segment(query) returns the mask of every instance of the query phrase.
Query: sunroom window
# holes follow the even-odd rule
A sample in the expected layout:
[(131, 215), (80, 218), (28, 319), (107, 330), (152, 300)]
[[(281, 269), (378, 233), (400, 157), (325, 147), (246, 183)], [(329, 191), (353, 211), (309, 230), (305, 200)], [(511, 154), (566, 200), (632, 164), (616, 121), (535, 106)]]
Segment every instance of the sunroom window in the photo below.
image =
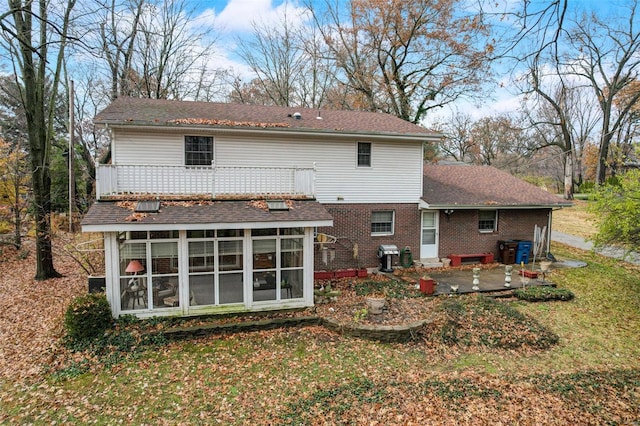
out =
[(253, 300), (257, 302), (264, 301), (273, 301), (303, 297), (304, 233), (303, 228), (281, 228), (268, 230), (256, 230), (252, 233), (253, 257)]
[(161, 308), (180, 306), (178, 277), (179, 273), (178, 244), (177, 239), (172, 231), (162, 232), (156, 234), (143, 231), (131, 235), (135, 240), (123, 241), (120, 248), (120, 307), (122, 311)]
[(187, 232), (189, 252), (189, 287), (190, 305), (216, 305), (236, 303), (244, 302), (243, 289), (243, 272), (244, 260), (243, 230), (221, 230), (217, 231), (207, 230), (194, 230)]

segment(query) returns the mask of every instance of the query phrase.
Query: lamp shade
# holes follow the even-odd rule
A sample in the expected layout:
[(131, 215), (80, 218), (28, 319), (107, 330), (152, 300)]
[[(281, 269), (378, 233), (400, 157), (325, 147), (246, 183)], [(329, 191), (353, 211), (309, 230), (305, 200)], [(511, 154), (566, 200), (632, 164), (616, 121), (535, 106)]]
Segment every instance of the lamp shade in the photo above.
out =
[(144, 270), (144, 266), (137, 260), (131, 260), (125, 270), (125, 272), (130, 273), (136, 273), (140, 272)]

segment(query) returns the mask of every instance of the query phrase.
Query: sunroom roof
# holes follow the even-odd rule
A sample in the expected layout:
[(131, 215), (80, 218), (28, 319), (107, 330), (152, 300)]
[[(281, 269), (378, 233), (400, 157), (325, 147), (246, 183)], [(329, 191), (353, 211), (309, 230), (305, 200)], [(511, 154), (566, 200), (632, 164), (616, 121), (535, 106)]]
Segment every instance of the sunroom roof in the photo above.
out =
[(103, 232), (132, 230), (228, 229), (241, 227), (254, 228), (281, 226), (333, 226), (333, 218), (323, 205), (313, 200), (285, 200), (289, 210), (270, 210), (264, 201), (227, 201), (205, 202), (161, 202), (157, 213), (136, 212), (132, 203), (107, 202), (95, 202), (84, 217), (81, 223), (84, 232)]

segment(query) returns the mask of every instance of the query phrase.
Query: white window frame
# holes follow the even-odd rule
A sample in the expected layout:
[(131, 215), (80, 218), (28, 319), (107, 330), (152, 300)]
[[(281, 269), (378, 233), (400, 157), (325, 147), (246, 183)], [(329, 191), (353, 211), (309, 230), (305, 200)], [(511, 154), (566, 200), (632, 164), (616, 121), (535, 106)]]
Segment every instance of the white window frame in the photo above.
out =
[[(186, 285), (190, 292), (189, 283), (190, 277), (195, 276), (206, 276), (211, 275), (213, 278), (213, 294), (214, 304), (209, 304), (195, 305), (192, 307), (213, 306), (221, 306), (246, 303), (246, 299), (241, 302), (220, 303), (220, 276), (228, 274), (244, 274), (243, 262), (239, 260), (245, 256), (244, 232), (234, 236), (220, 236), (218, 231), (208, 231), (212, 233), (208, 235), (204, 229), (205, 233), (203, 237), (187, 237), (187, 247), (189, 248), (190, 244), (199, 242), (208, 243), (212, 245), (213, 252), (205, 252), (203, 256), (189, 254), (189, 259), (200, 257), (212, 257), (213, 264), (209, 265), (205, 262), (204, 269), (200, 270), (194, 269), (193, 271), (189, 266), (190, 261), (187, 262), (187, 273), (189, 278)], [(224, 269), (223, 266), (231, 266), (228, 264), (221, 264), (220, 253), (220, 243), (230, 241), (241, 241), (240, 252), (235, 255), (237, 260), (233, 266), (237, 269), (229, 270)], [(233, 257), (234, 253), (227, 254)]]
[[(259, 301), (254, 301), (255, 304), (267, 304), (276, 302), (279, 303), (301, 299), (305, 298), (304, 274), (305, 264), (304, 258), (305, 246), (305, 235), (304, 228), (302, 228), (302, 233), (288, 234), (284, 231), (291, 228), (280, 227), (282, 228), (276, 228), (276, 233), (272, 235), (257, 236), (251, 235), (252, 245), (251, 274), (252, 272), (251, 282), (253, 282), (253, 277), (256, 273), (271, 272), (275, 274), (275, 279), (276, 285), (275, 289), (276, 295), (275, 299)], [(261, 268), (253, 268), (253, 258), (256, 254), (254, 247), (255, 242), (263, 240), (275, 240), (275, 267)], [(288, 271), (302, 271), (303, 275), (302, 286), (302, 296), (295, 298), (282, 298), (282, 276)], [(300, 248), (302, 262), (301, 266), (282, 267), (282, 254), (288, 252), (292, 252), (297, 250), (283, 250), (282, 245), (282, 240), (300, 240), (301, 245)]]
[[(373, 148), (373, 144), (370, 142), (360, 141), (356, 143), (356, 166), (359, 168), (371, 168), (372, 166)], [(360, 161), (360, 155), (359, 148), (361, 144), (367, 144), (369, 147), (369, 159), (368, 164), (361, 164)]]
[[(480, 233), (493, 233), (497, 231), (498, 217), (498, 210), (478, 210), (478, 229)], [(490, 220), (487, 218), (481, 218), (481, 214), (484, 213), (493, 213), (493, 225), (492, 229), (485, 228), (481, 227), (481, 222), (487, 222)]]
[(391, 213), (390, 231), (375, 231), (371, 229), (371, 236), (383, 236), (394, 235), (395, 225), (395, 210), (374, 210), (371, 214), (371, 220), (370, 224), (371, 228), (373, 228), (374, 223), (385, 223), (387, 222), (374, 222), (374, 213)]
[[(122, 302), (122, 297), (120, 297), (118, 312), (127, 314), (141, 312), (155, 312), (163, 310), (172, 309), (171, 307), (158, 306), (154, 306), (154, 289), (164, 278), (175, 279), (178, 284), (181, 272), (179, 266), (180, 265), (179, 256), (180, 249), (179, 238), (175, 231), (169, 231), (169, 237), (153, 237), (154, 231), (137, 231), (134, 235), (134, 239), (128, 238), (120, 243), (118, 249), (118, 258), (120, 263), (122, 260), (122, 253), (131, 245), (144, 245), (144, 262), (145, 270), (138, 274), (135, 274), (144, 284), (146, 288), (146, 295), (144, 295), (146, 302), (146, 307), (142, 308), (123, 309)], [(176, 272), (161, 273), (157, 272), (154, 267), (154, 258), (169, 258), (171, 267), (175, 268)], [(152, 247), (156, 244), (162, 244), (167, 243), (175, 245), (175, 253), (169, 253), (170, 256), (161, 256), (162, 253), (155, 252)], [(118, 272), (118, 294), (122, 294), (121, 282), (131, 278), (130, 274)], [(138, 259), (143, 260), (142, 255)]]

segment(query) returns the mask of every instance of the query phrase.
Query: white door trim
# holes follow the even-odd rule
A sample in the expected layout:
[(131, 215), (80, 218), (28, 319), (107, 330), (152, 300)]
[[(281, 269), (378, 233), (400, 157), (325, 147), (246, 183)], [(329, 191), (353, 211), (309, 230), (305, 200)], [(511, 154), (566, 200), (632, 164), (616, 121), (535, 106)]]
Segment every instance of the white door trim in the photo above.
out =
[[(438, 258), (439, 234), (439, 210), (434, 210), (423, 209), (421, 212), (420, 244), (420, 259), (433, 259)], [(435, 233), (434, 238), (434, 244), (424, 244), (424, 229), (433, 229)], [(433, 213), (433, 226), (425, 227), (424, 218), (425, 220), (425, 213)]]

